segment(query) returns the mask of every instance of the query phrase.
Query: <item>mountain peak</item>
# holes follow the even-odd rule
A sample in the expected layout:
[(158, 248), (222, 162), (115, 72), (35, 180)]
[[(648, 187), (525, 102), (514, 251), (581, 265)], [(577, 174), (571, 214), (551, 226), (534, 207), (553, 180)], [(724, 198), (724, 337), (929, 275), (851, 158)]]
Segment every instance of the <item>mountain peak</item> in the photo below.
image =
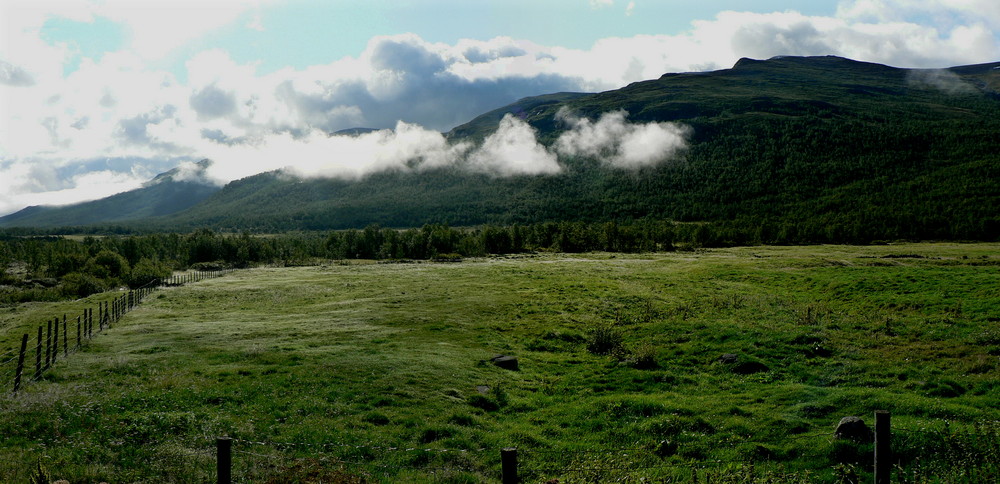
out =
[(169, 181), (174, 182), (185, 182), (209, 185), (213, 184), (206, 175), (206, 170), (214, 163), (209, 159), (203, 159), (196, 162), (183, 162), (179, 166), (158, 175), (149, 181), (143, 184), (143, 188)]

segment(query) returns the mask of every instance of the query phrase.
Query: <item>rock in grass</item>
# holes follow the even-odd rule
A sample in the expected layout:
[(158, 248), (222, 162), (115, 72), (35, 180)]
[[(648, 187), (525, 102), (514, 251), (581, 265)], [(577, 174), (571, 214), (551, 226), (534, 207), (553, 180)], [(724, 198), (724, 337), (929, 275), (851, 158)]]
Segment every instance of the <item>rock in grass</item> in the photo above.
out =
[(717, 361), (720, 363), (727, 365), (732, 365), (730, 371), (735, 374), (746, 375), (770, 371), (770, 368), (764, 364), (756, 361), (740, 361), (740, 357), (736, 354), (728, 353), (720, 356)]
[(502, 355), (498, 355), (491, 358), (492, 363), (498, 367), (514, 371), (519, 371), (519, 366), (518, 359), (517, 357)]
[(867, 441), (873, 438), (872, 432), (860, 417), (853, 416), (848, 416), (841, 419), (836, 428), (833, 436), (838, 439), (847, 439), (857, 441)]

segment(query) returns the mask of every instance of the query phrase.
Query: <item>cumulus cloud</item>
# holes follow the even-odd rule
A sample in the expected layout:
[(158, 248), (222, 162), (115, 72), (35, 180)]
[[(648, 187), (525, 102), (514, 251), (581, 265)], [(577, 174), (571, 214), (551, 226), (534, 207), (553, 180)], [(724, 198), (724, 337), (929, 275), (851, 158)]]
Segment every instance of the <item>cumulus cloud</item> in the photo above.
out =
[(529, 175), (552, 174), (560, 172), (561, 168), (555, 156), (538, 143), (533, 129), (526, 123), (510, 114), (506, 114), (501, 121), (498, 130), (485, 139), (481, 147), (469, 157), (470, 167), (500, 175), (525, 174)]
[(626, 121), (627, 113), (623, 110), (605, 113), (600, 116), (597, 121), (574, 116), (564, 108), (557, 113), (557, 118), (571, 127), (559, 136), (554, 146), (555, 150), (560, 154), (568, 156), (586, 156), (601, 159), (616, 167), (627, 168), (635, 168), (652, 165), (672, 158), (687, 147), (687, 140), (691, 131), (690, 127), (674, 123), (662, 122), (635, 124)]

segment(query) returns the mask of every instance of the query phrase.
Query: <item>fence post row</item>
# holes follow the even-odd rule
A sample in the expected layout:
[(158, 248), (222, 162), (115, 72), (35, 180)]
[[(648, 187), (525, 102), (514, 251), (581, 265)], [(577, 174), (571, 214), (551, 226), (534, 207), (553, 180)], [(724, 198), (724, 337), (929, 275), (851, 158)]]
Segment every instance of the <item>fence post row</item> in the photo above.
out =
[[(172, 275), (166, 279), (157, 279), (154, 284), (132, 290), (109, 301), (98, 302), (98, 332), (102, 332), (104, 328), (111, 328), (112, 324), (118, 322), (128, 312), (134, 308), (157, 287), (168, 285), (180, 285), (186, 282), (195, 282), (206, 278), (218, 277), (229, 272), (226, 271), (209, 271), (207, 272), (195, 272), (183, 275)], [(58, 360), (60, 334), (60, 319), (57, 317), (47, 321), (46, 325), (39, 325), (35, 350), (35, 369), (33, 379), (37, 380), (41, 378), (43, 371), (49, 369)], [(92, 307), (83, 309), (82, 314), (76, 317), (76, 344), (73, 351), (81, 350), (84, 339), (92, 339), (94, 330), (94, 316)], [(23, 336), (14, 378), (13, 392), (17, 393), (22, 385), (23, 373), (29, 335), (26, 332)], [(62, 347), (64, 358), (69, 356), (69, 347), (68, 316), (64, 313), (62, 317)], [(44, 346), (44, 361), (42, 356)]]

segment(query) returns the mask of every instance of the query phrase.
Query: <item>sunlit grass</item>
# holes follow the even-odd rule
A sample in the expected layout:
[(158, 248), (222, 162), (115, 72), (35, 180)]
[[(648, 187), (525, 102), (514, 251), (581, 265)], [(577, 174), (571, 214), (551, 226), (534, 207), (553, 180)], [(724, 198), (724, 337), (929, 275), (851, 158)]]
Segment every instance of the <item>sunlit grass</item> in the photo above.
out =
[[(525, 471), (530, 478), (594, 479), (565, 469), (657, 464), (641, 475), (690, 479), (698, 462), (734, 462), (733, 477), (749, 463), (825, 483), (852, 464), (863, 474), (866, 448), (831, 441), (833, 427), (841, 417), (888, 409), (904, 428), (947, 420), (960, 428), (1000, 419), (1000, 386), (996, 382), (1000, 340), (996, 326), (1000, 310), (1000, 245), (916, 244), (866, 247), (760, 247), (663, 254), (555, 254), (465, 261), (459, 264), (329, 264), (313, 267), (253, 269), (186, 286), (159, 290), (120, 323), (16, 396), (0, 399), (0, 474), (24, 481), (30, 466), (41, 460), (55, 477), (77, 482), (204, 482), (211, 479), (213, 439), (225, 435), (237, 438), (236, 470), (258, 480), (318, 469), (387, 482), (413, 481), (476, 482), (499, 479), (499, 449), (513, 445), (523, 450)], [(31, 305), (4, 315), (7, 336), (44, 318), (45, 305)], [(519, 357), (520, 372), (504, 370), (487, 363), (497, 353)], [(609, 351), (588, 351), (600, 330), (620, 337)], [(758, 367), (742, 374), (719, 358), (730, 353)], [(630, 456), (574, 452), (616, 448), (641, 449)], [(465, 452), (389, 452), (382, 447), (446, 449)], [(57, 313), (89, 302), (49, 304)], [(699, 472), (726, 473), (719, 465)]]

